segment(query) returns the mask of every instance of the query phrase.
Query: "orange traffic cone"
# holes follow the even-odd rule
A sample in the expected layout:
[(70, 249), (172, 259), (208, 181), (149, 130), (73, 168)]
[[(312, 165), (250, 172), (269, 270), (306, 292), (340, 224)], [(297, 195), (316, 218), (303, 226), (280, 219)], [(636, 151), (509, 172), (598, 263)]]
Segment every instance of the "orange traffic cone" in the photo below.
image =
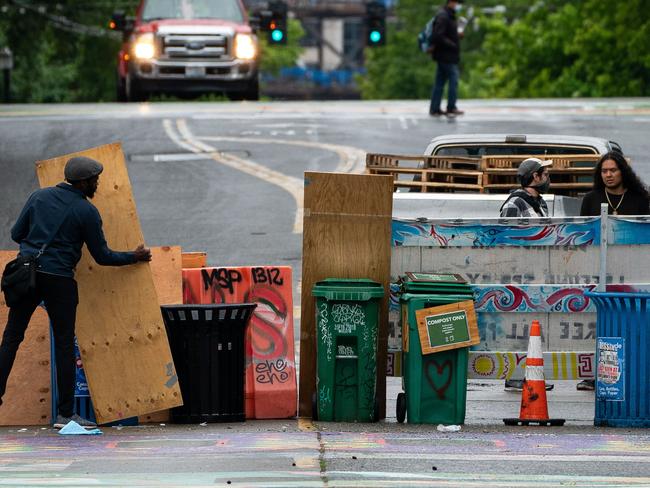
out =
[(525, 376), (523, 385), (520, 414), (519, 419), (507, 418), (503, 420), (506, 425), (527, 425), (532, 424), (558, 426), (564, 425), (565, 419), (549, 419), (544, 374), (544, 366), (541, 341), (541, 328), (538, 320), (533, 320), (532, 324), (526, 361)]

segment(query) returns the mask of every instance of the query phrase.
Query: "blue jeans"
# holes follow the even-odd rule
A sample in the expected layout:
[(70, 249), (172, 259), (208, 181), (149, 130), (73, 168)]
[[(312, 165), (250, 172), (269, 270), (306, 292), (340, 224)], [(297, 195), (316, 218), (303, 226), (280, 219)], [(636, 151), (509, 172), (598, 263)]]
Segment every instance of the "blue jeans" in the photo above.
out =
[(448, 88), (447, 107), (447, 111), (451, 111), (456, 110), (457, 91), (459, 76), (459, 68), (458, 64), (438, 62), (435, 82), (432, 93), (429, 112), (432, 113), (439, 111), (441, 103), (444, 86), (447, 81), (449, 82)]

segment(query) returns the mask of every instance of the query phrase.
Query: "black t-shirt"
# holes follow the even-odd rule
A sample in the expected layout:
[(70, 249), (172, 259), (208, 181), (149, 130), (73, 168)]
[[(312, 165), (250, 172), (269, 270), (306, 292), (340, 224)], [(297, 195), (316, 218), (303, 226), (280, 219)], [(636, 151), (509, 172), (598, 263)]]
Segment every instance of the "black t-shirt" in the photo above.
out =
[(608, 214), (613, 214), (614, 207), (617, 207), (617, 215), (650, 215), (650, 204), (648, 199), (637, 193), (630, 191), (626, 191), (624, 195), (616, 195), (609, 193), (608, 194), (611, 205), (609, 203), (605, 194), (605, 190), (595, 190), (586, 194), (583, 198), (580, 215), (583, 216), (596, 216), (600, 215), (600, 207), (601, 203), (608, 203)]

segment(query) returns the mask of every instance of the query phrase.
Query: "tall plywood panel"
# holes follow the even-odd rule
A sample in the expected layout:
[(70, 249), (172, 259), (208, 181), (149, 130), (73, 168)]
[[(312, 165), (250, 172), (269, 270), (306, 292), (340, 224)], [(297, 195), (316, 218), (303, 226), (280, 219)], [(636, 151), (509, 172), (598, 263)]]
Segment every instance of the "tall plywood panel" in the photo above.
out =
[(393, 189), (393, 180), (392, 176), (359, 175), (306, 172), (305, 176), (303, 254), (301, 308), (300, 375), (299, 410), (301, 416), (312, 416), (312, 395), (315, 390), (316, 368), (316, 347), (315, 304), (311, 293), (315, 282), (328, 278), (369, 278), (384, 285), (385, 296), (381, 303), (377, 365), (377, 391), (380, 407), (380, 417), (385, 418), (385, 384), (388, 307), (391, 249), (390, 244)]
[[(162, 410), (183, 404), (160, 309), (150, 265), (145, 263), (121, 267), (106, 267), (97, 265), (85, 248), (84, 253), (76, 271), (80, 298), (77, 316), (77, 336), (97, 419), (101, 423)], [(109, 247), (116, 250), (132, 250), (144, 241), (120, 144), (111, 144), (37, 163), (40, 186), (51, 186), (63, 181), (63, 169), (70, 156), (83, 155), (100, 161), (104, 166), (98, 191), (92, 202), (98, 209), (104, 222), (104, 230)]]
[[(46, 312), (42, 308), (38, 307), (31, 320), (16, 358), (3, 399), (3, 404), (0, 408), (0, 425), (44, 425), (49, 423), (51, 404), (50, 373), (50, 351), (49, 322)], [(4, 300), (4, 294), (0, 294), (0, 338), (4, 332), (9, 311)], [(18, 251), (0, 251), (0, 270), (3, 270), (7, 263), (16, 257)]]
[[(165, 246), (152, 248), (152, 260), (150, 264), (159, 303), (161, 305), (182, 304), (182, 268), (183, 260), (180, 246)], [(167, 409), (157, 412), (153, 412), (139, 417), (140, 423), (144, 423), (165, 422), (169, 420), (169, 410)]]

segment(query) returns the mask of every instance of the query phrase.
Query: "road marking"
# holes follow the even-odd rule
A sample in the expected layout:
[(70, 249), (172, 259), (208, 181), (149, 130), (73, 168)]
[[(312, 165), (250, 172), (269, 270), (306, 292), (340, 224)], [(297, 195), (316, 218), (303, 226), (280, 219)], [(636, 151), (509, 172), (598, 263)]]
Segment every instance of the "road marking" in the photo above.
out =
[(170, 139), (178, 145), (194, 153), (206, 153), (206, 156), (219, 163), (253, 176), (280, 187), (292, 195), (296, 204), (296, 211), (293, 228), (293, 233), (302, 234), (303, 224), (303, 180), (280, 173), (254, 161), (237, 157), (232, 155), (222, 154), (215, 148), (201, 141), (192, 134), (185, 120), (181, 119), (176, 120), (176, 128), (173, 127), (172, 122), (168, 119), (164, 119), (163, 126)]
[(351, 173), (355, 173), (359, 174), (365, 172), (365, 162), (366, 152), (358, 148), (350, 146), (339, 145), (309, 141), (292, 140), (282, 139), (256, 138), (209, 136), (204, 136), (199, 139), (214, 142), (251, 142), (263, 144), (274, 144), (289, 145), (319, 149), (335, 152), (339, 156), (340, 162), (334, 172)]

